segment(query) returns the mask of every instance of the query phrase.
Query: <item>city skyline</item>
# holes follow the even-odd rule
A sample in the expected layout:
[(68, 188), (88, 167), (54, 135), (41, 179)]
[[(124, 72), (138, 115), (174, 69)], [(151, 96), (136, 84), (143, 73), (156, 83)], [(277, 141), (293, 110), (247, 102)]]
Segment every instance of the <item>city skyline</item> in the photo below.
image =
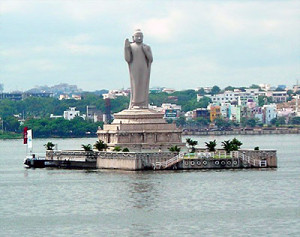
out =
[[(154, 1), (84, 1), (5, 1), (0, 2), (0, 83), (4, 84), (4, 91), (27, 90), (36, 86), (51, 85), (62, 83), (75, 84), (84, 90), (127, 88), (129, 84), (128, 68), (123, 57), (123, 46), (125, 38), (130, 38), (135, 28), (141, 28), (145, 36), (145, 43), (151, 45), (154, 57), (150, 86), (168, 87), (180, 90), (204, 86), (240, 86), (267, 83), (273, 85), (285, 84), (290, 87), (295, 84), (299, 78), (299, 43), (300, 36), (298, 11), (300, 6), (298, 1)], [(141, 22), (137, 26), (134, 22)]]

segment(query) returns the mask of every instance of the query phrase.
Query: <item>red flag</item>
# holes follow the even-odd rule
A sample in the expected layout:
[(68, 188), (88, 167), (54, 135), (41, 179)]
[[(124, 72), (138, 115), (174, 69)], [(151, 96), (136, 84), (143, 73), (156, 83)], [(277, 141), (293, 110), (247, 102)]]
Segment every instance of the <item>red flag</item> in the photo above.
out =
[(28, 127), (24, 127), (23, 134), (23, 144), (27, 144), (27, 133)]

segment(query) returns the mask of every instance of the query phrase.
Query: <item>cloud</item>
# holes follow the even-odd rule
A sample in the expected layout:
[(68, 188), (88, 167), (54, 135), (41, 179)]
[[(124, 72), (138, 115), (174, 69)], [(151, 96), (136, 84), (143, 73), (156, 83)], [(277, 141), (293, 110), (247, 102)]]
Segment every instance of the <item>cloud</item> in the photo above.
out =
[(170, 12), (167, 16), (158, 18), (151, 18), (146, 20), (139, 24), (137, 24), (132, 28), (142, 28), (144, 32), (147, 32), (147, 36), (159, 41), (169, 41), (175, 38), (176, 36), (179, 32), (177, 29), (182, 27), (181, 25), (181, 21), (183, 21), (183, 15), (180, 11), (176, 10), (174, 10)]
[(50, 60), (46, 59), (35, 59), (37, 60), (32, 60), (19, 62), (12, 64), (3, 66), (4, 71), (8, 72), (21, 73), (31, 71), (34, 73), (37, 72), (55, 71), (59, 71), (63, 69), (64, 68), (60, 65), (56, 64)]
[(73, 54), (84, 55), (97, 55), (104, 54), (108, 52), (108, 49), (109, 48), (96, 45), (83, 44), (65, 43), (64, 43), (61, 45), (63, 49), (65, 49), (69, 52)]
[(5, 14), (18, 12), (22, 11), (22, 8), (24, 11), (25, 3), (24, 1), (16, 1), (6, 0), (2, 0), (0, 3), (0, 13), (1, 15)]
[[(5, 84), (9, 85), (26, 70), (28, 78), (36, 77), (36, 83), (41, 76), (45, 79), (69, 80), (70, 75), (85, 84), (85, 79), (103, 78), (100, 84), (104, 87), (117, 87), (125, 83), (119, 78), (128, 78), (127, 68), (122, 57), (123, 38), (133, 33), (135, 28), (141, 28), (145, 35), (145, 43), (149, 43), (154, 53), (153, 75), (152, 80), (156, 85), (167, 86), (173, 84), (178, 88), (185, 88), (187, 79), (199, 86), (207, 84), (231, 84), (231, 78), (234, 82), (245, 83), (238, 80), (248, 73), (247, 78), (258, 78), (262, 81), (271, 77), (291, 84), (300, 75), (294, 73), (299, 66), (300, 19), (299, 15), (300, 1), (234, 1), (208, 1), (200, 0), (178, 1), (168, 0), (162, 1), (122, 0), (90, 0), (86, 1), (74, 0), (55, 1), (51, 0), (30, 0), (26, 1), (0, 0), (1, 27), (0, 32), (0, 49), (1, 71), (5, 68), (11, 79)], [(194, 82), (195, 77), (200, 79)], [(34, 73), (42, 71), (46, 73)]]

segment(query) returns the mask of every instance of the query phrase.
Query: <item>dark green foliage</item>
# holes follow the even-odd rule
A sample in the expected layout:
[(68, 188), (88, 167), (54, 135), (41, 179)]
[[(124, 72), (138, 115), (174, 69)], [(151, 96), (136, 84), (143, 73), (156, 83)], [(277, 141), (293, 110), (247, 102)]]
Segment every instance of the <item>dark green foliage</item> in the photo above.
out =
[(275, 125), (277, 127), (281, 125), (285, 125), (286, 123), (285, 118), (283, 117), (278, 117), (276, 118), (275, 118), (270, 121), (272, 125)]
[(182, 116), (178, 118), (175, 122), (177, 127), (183, 127), (186, 123), (185, 117)]
[(193, 153), (195, 152), (195, 147), (198, 143), (198, 141), (195, 141), (190, 138), (188, 138), (187, 137), (186, 142), (188, 145), (190, 149), (190, 152)]
[(105, 141), (99, 140), (95, 142), (97, 143), (94, 144), (94, 148), (98, 150), (98, 151), (102, 151), (107, 149), (108, 146), (106, 146), (108, 145), (103, 142)]
[(210, 152), (214, 152), (215, 150), (216, 144), (217, 146), (216, 140), (212, 140), (214, 141), (205, 142), (206, 146)]
[(230, 153), (231, 150), (232, 152), (232, 145), (230, 140), (226, 140), (222, 142), (223, 149), (228, 153)]
[(241, 125), (244, 127), (255, 127), (257, 125), (258, 121), (257, 119), (251, 118), (248, 119), (243, 117), (242, 119), (241, 117)]
[(47, 151), (48, 150), (53, 150), (54, 145), (55, 146), (52, 142), (49, 142), (45, 144), (44, 145)]
[(26, 126), (30, 129), (32, 129), (35, 137), (81, 137), (90, 135), (95, 137), (98, 126), (102, 127), (104, 122), (99, 122), (95, 123), (88, 121), (83, 120), (81, 117), (77, 117), (72, 120), (66, 120), (62, 118), (52, 119), (49, 118), (45, 119), (29, 119), (25, 121), (24, 125), (19, 129), (21, 133), (22, 128)]
[(195, 119), (196, 126), (201, 128), (206, 127), (207, 127), (210, 123), (209, 119), (203, 117), (199, 117)]
[(215, 124), (218, 128), (222, 129), (226, 129), (230, 127), (231, 127), (231, 122), (226, 120), (222, 118), (216, 118), (215, 120)]
[(211, 100), (207, 97), (203, 97), (198, 103), (197, 100), (197, 92), (194, 90), (187, 90), (183, 91), (177, 91), (173, 93), (169, 94), (165, 93), (166, 92), (158, 93), (150, 93), (149, 96), (149, 101), (151, 105), (161, 106), (162, 103), (175, 103), (182, 106), (182, 111), (189, 111), (193, 110), (197, 108), (206, 108), (210, 101)]
[(113, 99), (109, 102), (111, 103), (111, 107), (112, 113), (120, 112), (121, 111), (128, 108), (129, 106), (129, 99), (130, 101), (129, 97), (121, 96), (119, 97), (115, 98), (117, 99)]
[(235, 87), (231, 86), (228, 86), (224, 88), (224, 91), (234, 91)]
[(129, 152), (129, 149), (127, 148), (125, 148), (121, 151), (124, 152)]
[(259, 147), (258, 146), (253, 149), (258, 151), (259, 149)]
[(84, 151), (92, 151), (92, 145), (91, 144), (87, 144), (87, 145), (82, 144), (82, 149), (83, 147)]
[(214, 95), (220, 93), (221, 89), (217, 86), (216, 85), (212, 87), (211, 94)]
[(168, 124), (172, 124), (174, 120), (172, 119), (166, 119), (166, 121)]
[(119, 152), (123, 149), (119, 146), (115, 146), (113, 150), (114, 151)]
[(202, 96), (206, 94), (204, 88), (200, 88), (198, 91), (198, 94)]
[(273, 103), (272, 97), (262, 96), (258, 96), (258, 104), (260, 107), (264, 105), (266, 105), (272, 103)]
[(253, 89), (260, 89), (260, 86), (255, 84), (253, 84), (248, 88)]
[(170, 153), (171, 152), (179, 153), (181, 149), (181, 148), (176, 145), (169, 148)]
[(243, 143), (237, 139), (235, 138), (233, 138), (231, 142), (232, 146), (232, 148), (235, 152), (236, 151), (241, 147)]
[(230, 153), (232, 151), (236, 151), (240, 149), (240, 147), (243, 143), (237, 139), (235, 137), (232, 141), (230, 140), (226, 140), (222, 142), (223, 149), (228, 153)]
[(296, 125), (300, 125), (300, 117), (299, 116), (297, 117), (293, 117), (290, 121), (291, 124)]
[[(18, 119), (12, 116), (10, 116), (3, 119), (3, 129), (4, 131), (13, 132), (18, 132), (20, 126), (20, 122), (19, 124)], [(2, 127), (1, 128), (2, 130)]]

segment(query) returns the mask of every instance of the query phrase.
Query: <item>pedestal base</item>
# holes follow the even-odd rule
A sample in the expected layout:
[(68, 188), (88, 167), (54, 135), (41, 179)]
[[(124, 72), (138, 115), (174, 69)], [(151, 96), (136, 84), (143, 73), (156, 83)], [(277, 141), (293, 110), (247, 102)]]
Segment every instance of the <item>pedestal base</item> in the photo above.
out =
[(181, 148), (186, 146), (182, 141), (182, 130), (177, 128), (175, 124), (168, 124), (163, 118), (163, 114), (149, 109), (134, 109), (130, 110), (125, 110), (114, 115), (115, 118), (112, 124), (104, 125), (103, 130), (98, 130), (97, 132), (99, 140), (103, 140), (111, 150), (114, 146), (119, 146), (123, 148), (127, 148), (131, 151), (165, 151), (172, 146), (176, 145)]

